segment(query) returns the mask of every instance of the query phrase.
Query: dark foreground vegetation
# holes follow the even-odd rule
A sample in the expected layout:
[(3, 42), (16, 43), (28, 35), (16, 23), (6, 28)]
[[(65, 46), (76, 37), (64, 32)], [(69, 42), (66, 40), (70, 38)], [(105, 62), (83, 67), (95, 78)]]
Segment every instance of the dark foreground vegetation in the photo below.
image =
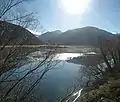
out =
[(81, 96), (78, 100), (80, 102), (119, 102), (120, 100), (120, 72), (117, 72), (107, 75), (107, 78), (104, 82), (103, 80), (105, 79), (102, 79), (102, 81), (98, 81), (91, 86), (84, 89)]

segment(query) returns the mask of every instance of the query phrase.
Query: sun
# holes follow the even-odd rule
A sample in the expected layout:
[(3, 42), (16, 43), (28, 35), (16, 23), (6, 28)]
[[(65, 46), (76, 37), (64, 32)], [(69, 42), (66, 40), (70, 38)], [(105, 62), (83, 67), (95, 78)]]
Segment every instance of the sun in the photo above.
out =
[(61, 1), (63, 8), (67, 13), (72, 14), (80, 14), (80, 15), (86, 12), (86, 11), (89, 6), (90, 0), (61, 0)]

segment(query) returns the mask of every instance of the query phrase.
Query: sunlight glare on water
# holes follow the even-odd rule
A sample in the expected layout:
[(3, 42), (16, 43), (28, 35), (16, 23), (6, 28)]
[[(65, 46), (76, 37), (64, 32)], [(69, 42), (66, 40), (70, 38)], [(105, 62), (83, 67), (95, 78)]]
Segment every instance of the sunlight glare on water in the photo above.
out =
[(55, 59), (64, 60), (68, 60), (70, 58), (81, 56), (83, 56), (83, 54), (77, 53), (59, 53), (61, 54), (57, 54), (55, 58)]

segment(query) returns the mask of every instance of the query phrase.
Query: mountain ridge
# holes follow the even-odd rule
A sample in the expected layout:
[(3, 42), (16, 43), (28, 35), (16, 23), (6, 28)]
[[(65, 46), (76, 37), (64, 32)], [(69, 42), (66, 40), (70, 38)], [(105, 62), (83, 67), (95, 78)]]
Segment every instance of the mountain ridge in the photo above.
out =
[(49, 31), (43, 34), (42, 34), (38, 37), (41, 41), (46, 42), (47, 42), (51, 41), (57, 37), (61, 34), (63, 33), (59, 30), (54, 30), (56, 31), (49, 32)]
[(40, 40), (33, 34), (28, 30), (24, 28), (21, 26), (13, 24), (8, 22), (2, 21), (0, 21), (0, 32), (4, 31), (4, 34), (1, 33), (0, 36), (0, 45), (5, 45), (3, 44), (8, 43), (8, 45), (19, 44), (33, 45), (36, 44), (34, 45), (38, 44), (42, 44), (44, 43)]
[[(98, 43), (98, 38), (101, 37), (105, 40), (107, 38), (114, 36), (113, 34), (109, 32), (96, 27), (89, 26), (85, 26), (87, 27), (80, 28), (69, 30), (60, 34), (55, 34), (58, 36), (53, 36), (56, 35), (52, 32), (51, 32), (46, 35), (45, 34), (42, 34), (42, 38), (40, 34), (39, 38), (41, 41), (44, 35), (44, 38), (46, 39), (47, 39), (47, 40), (42, 40), (46, 42), (47, 41), (56, 42), (54, 43), (65, 45), (89, 45), (96, 46), (100, 45)], [(49, 37), (50, 36), (51, 38), (49, 39)], [(48, 37), (47, 35), (48, 35), (50, 35)]]

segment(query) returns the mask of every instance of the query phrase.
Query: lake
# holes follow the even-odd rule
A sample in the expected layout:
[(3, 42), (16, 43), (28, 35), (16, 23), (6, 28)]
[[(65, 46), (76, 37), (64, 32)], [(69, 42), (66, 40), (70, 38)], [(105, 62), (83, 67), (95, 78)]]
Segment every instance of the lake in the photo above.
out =
[[(49, 100), (49, 102), (56, 102), (57, 98), (58, 100), (58, 95), (59, 97), (62, 96), (65, 92), (66, 90), (67, 92), (67, 88), (69, 88), (73, 86), (73, 84), (79, 73), (79, 71), (80, 65), (75, 64), (66, 62), (67, 59), (79, 56), (83, 55), (82, 54), (76, 53), (59, 53), (61, 54), (57, 54), (54, 59), (56, 60), (60, 60), (60, 62), (58, 62), (58, 63), (51, 71), (47, 72), (47, 73), (44, 77), (40, 85), (40, 88), (38, 85), (37, 90), (38, 92), (36, 93), (42, 92), (42, 96), (44, 96), (46, 97), (44, 98)], [(30, 54), (36, 56), (35, 54), (39, 54), (39, 52), (35, 52), (35, 53)]]
[[(71, 88), (73, 86), (76, 79), (80, 73), (79, 68), (80, 70), (80, 65), (78, 64), (70, 63), (66, 62), (67, 59), (80, 56), (83, 56), (83, 54), (77, 53), (60, 53), (55, 56), (53, 61), (50, 62), (49, 67), (52, 67), (52, 70), (49, 70), (45, 75), (40, 82), (35, 88), (32, 92), (33, 98), (34, 96), (34, 102), (36, 98), (36, 100), (39, 100), (39, 98), (47, 101), (48, 102), (55, 102), (63, 95), (64, 95), (68, 88)], [(18, 79), (24, 76), (28, 71), (33, 69), (34, 68), (39, 64), (40, 60), (35, 56), (38, 56), (44, 52), (35, 52), (28, 55), (27, 57), (30, 58), (27, 60), (31, 60), (31, 63), (28, 63), (24, 65), (18, 69), (14, 71), (15, 70), (10, 70), (15, 72), (10, 76), (9, 80), (13, 80)], [(20, 88), (28, 89), (28, 87), (32, 85), (41, 75), (40, 71), (44, 68), (49, 66), (46, 64), (44, 64), (44, 65), (40, 67), (30, 75), (25, 78), (17, 88), (19, 87)], [(2, 90), (2, 87), (6, 87), (6, 90), (14, 83), (12, 82), (10, 83), (4, 83), (4, 85), (0, 84), (1, 86), (1, 93), (2, 91), (4, 92), (5, 90)], [(16, 90), (14, 90), (13, 93), (18, 94), (20, 94), (20, 92), (16, 93)], [(4, 75), (0, 78), (2, 81), (2, 79)], [(5, 73), (8, 74), (9, 72)]]

